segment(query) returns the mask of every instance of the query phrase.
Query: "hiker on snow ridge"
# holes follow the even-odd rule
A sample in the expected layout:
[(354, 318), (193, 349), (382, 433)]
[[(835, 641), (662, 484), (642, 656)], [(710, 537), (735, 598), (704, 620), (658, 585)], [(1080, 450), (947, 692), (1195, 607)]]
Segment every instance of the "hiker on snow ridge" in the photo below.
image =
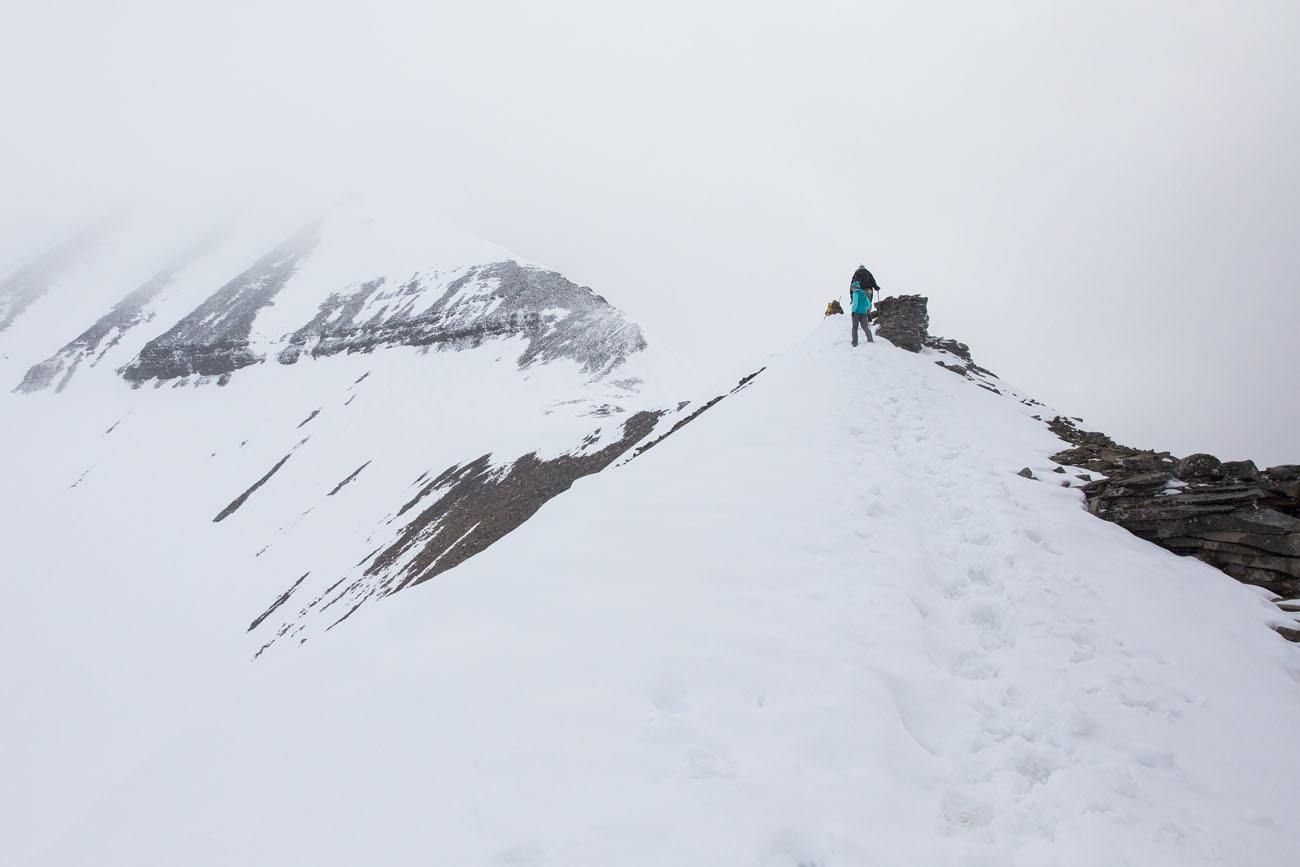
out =
[(850, 293), (852, 328), (852, 346), (858, 346), (858, 328), (862, 327), (868, 342), (874, 342), (869, 323), (868, 315), (872, 304), (872, 295), (879, 287), (870, 271), (861, 264), (852, 276)]

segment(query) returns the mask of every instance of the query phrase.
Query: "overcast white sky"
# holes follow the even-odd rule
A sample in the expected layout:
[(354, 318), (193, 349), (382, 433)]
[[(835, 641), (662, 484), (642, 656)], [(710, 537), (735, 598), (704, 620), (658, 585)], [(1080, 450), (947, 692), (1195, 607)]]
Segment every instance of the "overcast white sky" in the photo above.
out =
[(890, 294), (921, 291), (931, 297), (932, 331), (970, 342), (978, 360), (1035, 395), (1132, 444), (1277, 462), (1300, 461), (1300, 379), (1294, 354), (1300, 322), (1300, 62), (1300, 2), (1092, 2), (888, 3), (854, 2), (471, 2), (23, 2), (0, 0), (0, 228), (11, 251), (109, 203), (139, 196), (180, 200), (197, 211), (236, 191), (261, 189), (289, 199), (381, 186), (429, 198), (458, 223), (598, 289), (657, 335), (709, 368), (764, 355), (800, 338), (864, 260)]

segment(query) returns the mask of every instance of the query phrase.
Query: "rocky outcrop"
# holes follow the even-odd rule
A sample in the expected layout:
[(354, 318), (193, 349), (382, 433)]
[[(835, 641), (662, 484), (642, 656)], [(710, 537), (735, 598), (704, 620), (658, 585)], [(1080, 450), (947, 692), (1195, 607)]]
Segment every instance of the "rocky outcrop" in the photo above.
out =
[(556, 272), (508, 261), (471, 267), (449, 281), (436, 271), (416, 274), (400, 285), (391, 286), (381, 277), (358, 285), (350, 291), (333, 294), (321, 305), (315, 317), (291, 336), (287, 347), (278, 355), (281, 363), (293, 364), (304, 354), (314, 357), (400, 346), (447, 348), (472, 348), (490, 339), (520, 337), (528, 342), (517, 360), (519, 367), (566, 358), (579, 362), (586, 373), (602, 376), (647, 346), (639, 327), (592, 290), (573, 283)]
[[(474, 348), (492, 339), (522, 338), (526, 343), (517, 361), (520, 368), (561, 359), (577, 361), (584, 372), (601, 377), (647, 346), (640, 328), (589, 288), (576, 285), (555, 272), (507, 261), (445, 271), (433, 268), (396, 283), (381, 276), (330, 294), (307, 323), (279, 340), (274, 356), (283, 365), (304, 359), (401, 346), (448, 349)], [(267, 255), (222, 288), (165, 333), (149, 342), (120, 373), (131, 383), (213, 375), (224, 385), (233, 371), (264, 361), (266, 356), (250, 348), (249, 337), (259, 311), (271, 303), (319, 241), (318, 229), (312, 225)], [(49, 386), (61, 374), (63, 383), (81, 359), (99, 349), (106, 340), (139, 322), (144, 304), (162, 287), (155, 280), (124, 300), (112, 313), (54, 357), (33, 368), (20, 388), (26, 392)]]
[(654, 412), (638, 412), (624, 422), (620, 438), (596, 450), (590, 450), (600, 432), (593, 433), (578, 450), (548, 459), (529, 453), (504, 468), (493, 468), (488, 454), (462, 467), (451, 467), (425, 485), (413, 500), (404, 505), (398, 517), (429, 498), (429, 504), (407, 525), (397, 539), (369, 562), (365, 575), (383, 577), (386, 592), (394, 592), (426, 581), (481, 551), (529, 519), (546, 501), (567, 490), (577, 479), (602, 470), (652, 431), (661, 414)]
[(936, 362), (939, 366), (972, 380), (991, 390), (1001, 392), (990, 380), (998, 380), (996, 374), (974, 362), (969, 347), (962, 342), (947, 338), (937, 337), (928, 337), (924, 343), (927, 348), (952, 355), (952, 359), (947, 361), (941, 360)]
[(974, 362), (969, 347), (958, 340), (929, 335), (928, 297), (919, 295), (902, 295), (881, 299), (873, 308), (872, 317), (877, 327), (876, 333), (900, 348), (919, 353), (927, 348), (944, 356), (934, 362), (941, 367), (969, 379), (988, 391), (1001, 394), (1001, 390), (995, 382), (999, 377)]
[(1263, 587), (1283, 598), (1300, 597), (1300, 465), (1285, 465), (1259, 470), (1252, 461), (1223, 462), (1209, 454), (1194, 454), (1180, 459), (1167, 452), (1140, 450), (1117, 444), (1103, 433), (1079, 430), (1074, 420), (1057, 416), (1048, 428), (1073, 446), (1052, 456), (1055, 462), (1105, 476), (1082, 487), (1090, 512), (1177, 554), (1195, 556), (1243, 582)]
[[(1080, 430), (1073, 420), (1058, 416), (1048, 423), (1053, 432), (1073, 446), (1053, 456), (1056, 463), (1088, 471), (1077, 475), (1091, 512), (1177, 554), (1194, 556), (1246, 583), (1263, 587), (1285, 599), (1300, 598), (1300, 464), (1259, 469), (1252, 461), (1222, 461), (1209, 454), (1193, 454), (1180, 459), (1168, 453), (1121, 446), (1104, 434)], [(928, 335), (928, 300), (922, 295), (902, 295), (880, 300), (873, 311), (878, 335), (911, 352), (928, 350), (942, 356), (936, 363), (991, 392), (1012, 396), (1027, 406), (1042, 406), (1037, 401), (1017, 395), (998, 383), (996, 375), (975, 363), (966, 343)], [(1278, 631), (1292, 640), (1300, 641), (1300, 630), (1281, 626)], [(1026, 467), (1018, 474), (1033, 480), (1035, 474)]]
[(176, 272), (195, 257), (202, 248), (196, 248), (126, 295), (95, 323), (47, 359), (31, 367), (15, 390), (22, 393), (30, 393), (53, 387), (56, 392), (62, 391), (83, 362), (92, 367), (99, 363), (107, 352), (119, 343), (125, 334), (140, 324), (148, 322), (154, 317), (148, 306), (174, 279)]
[(271, 303), (319, 241), (319, 226), (313, 224), (304, 228), (219, 289), (202, 304), (161, 335), (147, 343), (136, 358), (119, 371), (124, 378), (136, 386), (150, 379), (165, 380), (193, 375), (221, 376), (262, 361), (263, 357), (250, 349), (249, 336), (258, 312)]
[[(532, 452), (505, 464), (494, 464), (491, 453), (448, 468), (433, 478), (430, 471), (415, 481), (419, 489), (387, 522), (401, 527), (391, 542), (370, 553), (356, 567), (366, 566), (362, 573), (339, 579), (278, 629), (258, 651), (258, 656), (284, 636), (294, 637), (303, 629), (305, 618), (321, 617), (328, 621), (327, 631), (342, 622), (366, 603), (427, 581), (480, 553), (531, 518), (547, 501), (568, 490), (577, 479), (603, 470), (651, 434), (663, 413), (643, 410), (625, 418), (617, 438), (602, 444), (601, 429), (594, 430), (572, 451), (548, 459)], [(279, 468), (280, 463), (223, 513), (231, 511)], [(364, 465), (330, 493), (334, 494), (363, 469)], [(255, 629), (267, 617), (264, 613), (249, 629)], [(274, 601), (267, 614), (282, 604)]]
[(876, 334), (888, 340), (898, 347), (913, 352), (921, 352), (929, 338), (928, 298), (920, 295), (900, 295), (881, 299), (874, 305), (871, 317), (877, 326)]

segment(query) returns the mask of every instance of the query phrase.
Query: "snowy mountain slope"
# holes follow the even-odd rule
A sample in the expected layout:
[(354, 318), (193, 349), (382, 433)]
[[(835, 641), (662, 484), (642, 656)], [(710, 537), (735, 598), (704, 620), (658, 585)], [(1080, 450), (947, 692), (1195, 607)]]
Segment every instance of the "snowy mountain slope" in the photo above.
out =
[[(19, 453), (36, 453), (63, 430), (80, 429), (79, 449), (61, 443), (62, 465), (16, 468), (17, 489), (31, 494), (4, 522), (64, 529), (67, 545), (36, 537), (16, 540), (17, 575), (3, 614), (4, 653), (26, 664), (6, 674), (6, 764), (17, 769), (2, 812), (31, 864), (1050, 864), (1275, 864), (1300, 854), (1294, 822), (1300, 759), (1284, 746), (1300, 722), (1300, 658), (1267, 627), (1277, 612), (1250, 590), (1197, 561), (1177, 558), (1085, 513), (1079, 491), (1017, 478), (1020, 466), (1046, 468), (1060, 444), (1023, 406), (882, 342), (850, 350), (834, 319), (746, 385), (635, 457), (587, 478), (458, 568), (357, 612), (343, 629), (248, 665), (251, 636), (235, 635), (299, 578), (336, 570), (383, 518), (342, 504), (363, 500), (388, 510), (418, 492), (417, 473), (535, 449), (535, 431), (498, 423), (500, 406), (558, 425), (579, 444), (595, 425), (613, 442), (631, 408), (609, 420), (564, 409), (592, 387), (576, 360), (515, 370), (524, 337), (419, 364), (415, 349), (323, 357), (308, 365), (270, 365), (224, 389), (122, 391), (87, 415), (51, 400), (30, 405)], [(220, 524), (210, 518), (287, 453), (283, 467)], [(84, 465), (111, 451), (111, 468), (71, 489), (42, 482), (51, 470), (70, 485)], [(141, 401), (111, 434), (100, 433), (124, 407), (123, 397)], [(690, 415), (660, 416), (648, 442)], [(289, 517), (259, 557), (265, 528)], [(551, 457), (572, 451), (552, 427)], [(138, 571), (105, 554), (130, 550)]]
[(268, 217), (239, 221), (221, 231), (161, 232), (156, 221), (138, 219), (107, 234), (109, 240), (76, 261), (64, 244), (6, 278), (0, 292), (6, 323), (36, 304), (38, 308), (0, 341), (0, 353), (15, 365), (27, 361), (16, 385), (21, 392), (65, 389), (80, 366), (104, 365), (135, 385), (172, 381), (227, 383), (233, 372), (272, 359), (291, 365), (306, 353), (311, 357), (397, 346), (458, 349), (521, 335), (528, 341), (518, 360), (521, 366), (560, 359), (577, 358), (591, 377), (602, 378), (648, 346), (638, 326), (591, 290), (445, 223), (419, 209), (349, 200), (310, 220)]
[[(23, 661), (0, 676), (6, 706), (24, 708), (3, 729), (6, 786), (2, 837), (7, 860), (55, 836), (231, 682), (240, 682), (250, 659), (292, 628), (294, 645), (324, 632), (373, 594), (370, 585), (345, 598), (321, 592), (365, 579), (385, 582), (404, 564), (387, 560), (367, 573), (368, 560), (389, 552), (429, 506), (399, 514), (421, 485), (449, 468), (485, 459), (505, 468), (528, 465), (545, 485), (524, 484), (521, 496), (479, 496), (483, 509), (520, 499), (536, 506), (632, 447), (668, 403), (659, 389), (673, 377), (636, 326), (592, 291), (435, 221), (348, 206), (293, 234), (300, 220), (242, 222), (195, 245), (195, 232), (160, 233), (144, 222), (120, 230), (28, 306), (0, 339), (5, 374), (24, 386), (0, 396), (0, 450), (12, 457), (0, 510), (9, 583), (0, 624), (2, 650)], [(518, 525), (506, 509), (493, 526), (461, 528), (461, 552), (486, 546)], [(365, 294), (356, 321), (318, 312), (366, 281), (395, 288)], [(269, 617), (259, 617), (292, 585), (298, 593)], [(235, 370), (224, 388), (174, 388), (216, 380)], [(328, 348), (303, 325), (330, 331)], [(311, 597), (320, 603), (293, 617)]]
[(0, 333), (9, 328), (16, 319), (43, 296), (68, 272), (76, 267), (78, 260), (91, 251), (102, 236), (104, 229), (98, 228), (83, 230), (19, 267), (0, 281)]
[(311, 222), (263, 256), (220, 288), (201, 304), (165, 332), (147, 343), (136, 358), (120, 371), (125, 379), (137, 384), (150, 379), (162, 380), (190, 376), (221, 376), (262, 361), (264, 357), (250, 350), (249, 342), (254, 321), (261, 309), (271, 304), (320, 242), (320, 228)]
[(183, 261), (165, 267), (119, 301), (105, 315), (50, 357), (31, 367), (17, 387), (17, 391), (30, 393), (53, 387), (56, 392), (64, 390), (82, 363), (95, 366), (117, 345), (128, 332), (150, 318), (148, 307), (168, 285), (174, 282), (178, 268), (183, 265)]
[(282, 239), (301, 218), (283, 219), (270, 216), (242, 217), (238, 220), (169, 220), (149, 215), (107, 223), (96, 242), (81, 251), (70, 266), (59, 271), (10, 328), (0, 335), (0, 378), (26, 393), (74, 388), (85, 378), (94, 383), (90, 388), (110, 387), (117, 379), (116, 370), (131, 360), (146, 342), (161, 333)]
[(411, 232), (408, 216), (378, 218), (358, 206), (339, 206), (318, 223), (309, 224), (220, 289), (168, 331), (148, 342), (122, 373), (132, 383), (190, 377), (216, 377), (224, 385), (235, 370), (273, 358), (284, 364), (296, 363), (305, 351), (311, 357), (405, 345), (434, 348), (472, 348), (488, 341), (524, 336), (529, 344), (518, 359), (523, 368), (538, 360), (577, 359), (589, 375), (604, 376), (647, 345), (638, 327), (591, 290), (537, 266), (518, 263), (502, 250), (444, 225), (430, 224), (428, 234), (414, 234), (403, 249), (393, 240)]
[(471, 346), (493, 337), (525, 334), (529, 345), (519, 358), (520, 366), (567, 357), (578, 358), (586, 372), (600, 376), (607, 373), (647, 346), (638, 326), (612, 314), (606, 300), (550, 271), (506, 261), (442, 272), (417, 272), (399, 287), (386, 291), (386, 277), (364, 282), (352, 292), (331, 295), (311, 321), (294, 332), (278, 360), (293, 364), (304, 350), (314, 356), (370, 350), (378, 346)]

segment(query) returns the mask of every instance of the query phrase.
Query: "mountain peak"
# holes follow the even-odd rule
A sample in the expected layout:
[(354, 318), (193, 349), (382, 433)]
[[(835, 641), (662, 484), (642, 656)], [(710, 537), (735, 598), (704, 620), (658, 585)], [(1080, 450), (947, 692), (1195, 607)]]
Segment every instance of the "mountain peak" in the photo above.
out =
[[(291, 365), (302, 359), (403, 347), (441, 350), (475, 348), (494, 341), (518, 341), (517, 367), (572, 361), (585, 376), (602, 378), (648, 346), (641, 329), (594, 291), (541, 266), (522, 261), (502, 249), (417, 208), (382, 208), (360, 200), (341, 203), (239, 262), (218, 236), (155, 268), (141, 283), (126, 286), (110, 308), (53, 354), (30, 366), (17, 391), (63, 390), (79, 368), (127, 356), (116, 363), (123, 378), (134, 385), (172, 381), (228, 383), (234, 372), (269, 360)], [(58, 281), (52, 263), (67, 254), (57, 250), (8, 280), (14, 298), (5, 315), (14, 318)], [(220, 272), (209, 260), (223, 261), (228, 269), (215, 287), (203, 283)], [(178, 315), (161, 332), (148, 330)]]

